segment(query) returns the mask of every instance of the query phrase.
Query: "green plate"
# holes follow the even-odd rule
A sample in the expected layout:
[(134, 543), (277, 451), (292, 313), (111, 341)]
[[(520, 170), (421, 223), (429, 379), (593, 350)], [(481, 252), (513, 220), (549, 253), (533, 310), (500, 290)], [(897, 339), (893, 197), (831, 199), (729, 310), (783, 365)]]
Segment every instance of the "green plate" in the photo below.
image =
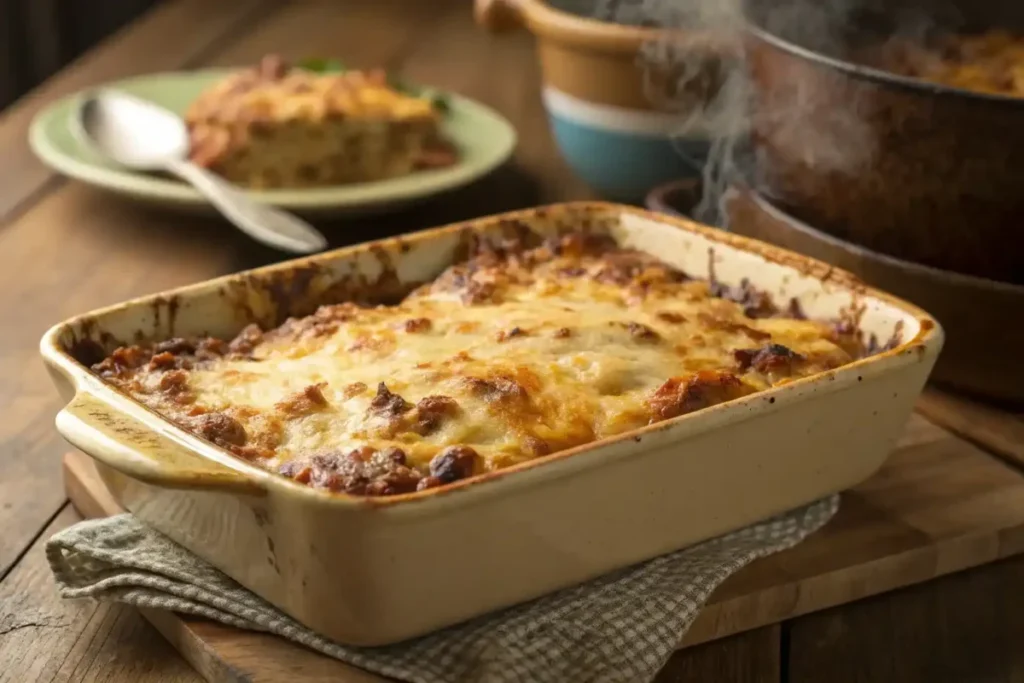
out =
[[(446, 93), (450, 106), (444, 125), (445, 133), (460, 149), (460, 163), (448, 168), (418, 171), (409, 175), (375, 182), (296, 190), (251, 191), (252, 198), (301, 214), (345, 214), (378, 213), (397, 208), (467, 184), (485, 175), (510, 157), (516, 143), (516, 133), (509, 122), (488, 107), (463, 97)], [(131, 198), (183, 209), (213, 209), (206, 200), (187, 183), (129, 170), (105, 159), (78, 142), (69, 124), (82, 94), (76, 94), (56, 102), (37, 115), (30, 128), (30, 145), (42, 161), (59, 172), (87, 183)], [(203, 89), (227, 74), (228, 70), (204, 70), (200, 71), (156, 74), (124, 80), (104, 85), (151, 101), (181, 114)]]

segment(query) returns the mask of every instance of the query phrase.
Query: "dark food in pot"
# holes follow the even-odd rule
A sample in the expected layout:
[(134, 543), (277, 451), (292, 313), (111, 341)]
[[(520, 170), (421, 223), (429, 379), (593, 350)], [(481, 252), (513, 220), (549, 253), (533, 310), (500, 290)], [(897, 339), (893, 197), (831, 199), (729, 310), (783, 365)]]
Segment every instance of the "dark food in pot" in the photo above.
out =
[(920, 42), (902, 38), (893, 38), (878, 48), (862, 50), (863, 60), (866, 64), (899, 74), (981, 93), (1019, 97), (1024, 97), (1024, 36), (1000, 30), (995, 30), (973, 35), (945, 35), (929, 41)]
[[(849, 41), (827, 45), (828, 29), (815, 41), (805, 22), (789, 22), (782, 26), (764, 19), (748, 31), (747, 58), (752, 87), (750, 136), (755, 161), (748, 174), (756, 190), (795, 218), (839, 238), (883, 254), (947, 271), (1012, 283), (1024, 283), (1024, 250), (1016, 249), (1024, 219), (1024, 97), (993, 97), (983, 89), (995, 87), (1008, 94), (1008, 77), (1017, 73), (1007, 59), (1019, 49), (998, 35), (973, 33), (987, 26), (1015, 25), (1010, 21), (987, 23), (993, 3), (956, 3), (962, 23), (934, 28), (959, 37), (956, 49), (946, 50), (946, 66), (921, 67), (915, 56), (937, 44), (924, 42), (917, 47), (899, 47), (907, 31), (850, 31)], [(1024, 4), (1002, 5), (1024, 27)], [(800, 11), (821, 5), (803, 0), (788, 0)], [(962, 87), (935, 87), (938, 80)], [(892, 68), (878, 65), (887, 58)]]

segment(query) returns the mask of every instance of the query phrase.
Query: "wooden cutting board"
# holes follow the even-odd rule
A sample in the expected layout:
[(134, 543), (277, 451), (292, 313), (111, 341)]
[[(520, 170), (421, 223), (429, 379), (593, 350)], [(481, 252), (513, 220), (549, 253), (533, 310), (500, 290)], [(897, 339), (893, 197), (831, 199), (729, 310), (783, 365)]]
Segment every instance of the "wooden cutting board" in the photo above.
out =
[[(844, 495), (840, 511), (830, 524), (796, 548), (754, 563), (727, 580), (712, 597), (680, 647), (714, 640), (1024, 552), (1024, 477), (1009, 466), (916, 414), (889, 460), (876, 476)], [(297, 683), (379, 683), (384, 680), (272, 636), (253, 633), (166, 612), (144, 611), (145, 616), (207, 680), (218, 683), (260, 683), (287, 680)], [(66, 455), (64, 463), (67, 492), (75, 507), (86, 517), (100, 517), (122, 512), (99, 479), (90, 459), (78, 452)]]
[(1012, 466), (1024, 469), (1024, 406), (1001, 406), (946, 392), (928, 388), (918, 403), (918, 410), (929, 419), (963, 438), (1005, 459)]

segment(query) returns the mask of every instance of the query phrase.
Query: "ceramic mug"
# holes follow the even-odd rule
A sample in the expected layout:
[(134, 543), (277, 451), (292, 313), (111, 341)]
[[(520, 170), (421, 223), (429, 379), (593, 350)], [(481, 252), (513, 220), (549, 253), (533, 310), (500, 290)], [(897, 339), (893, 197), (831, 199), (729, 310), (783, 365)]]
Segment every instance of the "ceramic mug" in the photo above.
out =
[[(673, 67), (652, 64), (644, 50), (673, 41), (673, 55), (680, 56), (680, 47), (688, 43), (701, 52), (702, 64), (716, 64), (705, 56), (721, 49), (703, 36), (685, 35), (682, 31), (612, 23), (588, 17), (584, 11), (596, 3), (577, 0), (475, 0), (475, 14), (478, 24), (495, 33), (525, 28), (535, 36), (543, 83), (542, 97), (559, 150), (575, 173), (607, 199), (631, 202), (641, 201), (650, 188), (673, 179), (698, 176), (709, 147), (708, 135), (693, 124), (685, 102), (696, 104), (707, 94), (699, 92), (676, 93)], [(714, 86), (715, 73), (702, 74), (702, 83), (709, 92)]]

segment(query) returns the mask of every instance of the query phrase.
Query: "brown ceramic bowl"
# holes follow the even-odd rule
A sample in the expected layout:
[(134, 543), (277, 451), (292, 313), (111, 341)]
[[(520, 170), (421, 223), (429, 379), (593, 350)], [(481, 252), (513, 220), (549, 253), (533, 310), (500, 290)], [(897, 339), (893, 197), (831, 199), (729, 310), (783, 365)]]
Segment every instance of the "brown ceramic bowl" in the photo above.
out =
[(692, 178), (684, 178), (660, 185), (650, 190), (645, 199), (645, 205), (648, 209), (676, 217), (691, 217), (694, 210), (701, 201), (702, 191), (702, 183), (700, 179)]
[(945, 271), (893, 258), (844, 241), (811, 227), (774, 206), (763, 197), (744, 187), (732, 186), (723, 199), (723, 208), (732, 232), (774, 244), (832, 264), (856, 275), (871, 285), (917, 304), (938, 319), (946, 332), (946, 344), (931, 375), (933, 381), (973, 394), (1005, 401), (1024, 402), (1024, 365), (1019, 354), (1024, 345), (1024, 287)]
[[(981, 94), (888, 73), (845, 61), (842, 55), (883, 35), (892, 35), (889, 29), (851, 31), (839, 38), (837, 21), (806, 5), (829, 5), (813, 0), (764, 1), (772, 6), (771, 12), (754, 12), (747, 39), (748, 66), (753, 88), (752, 142), (756, 158), (756, 188), (808, 224), (878, 252), (946, 270), (1024, 284), (1024, 249), (1012, 246), (1024, 231), (1024, 98)], [(991, 26), (1024, 30), (1024, 2), (949, 0), (942, 5), (959, 17), (952, 30), (974, 30)], [(886, 15), (868, 14), (844, 17), (847, 24), (886, 26)], [(907, 13), (907, 3), (894, 0), (885, 6), (904, 10), (904, 16), (935, 17), (928, 7)], [(801, 21), (780, 21), (783, 16), (800, 17)], [(930, 6), (939, 0), (916, 0)]]

